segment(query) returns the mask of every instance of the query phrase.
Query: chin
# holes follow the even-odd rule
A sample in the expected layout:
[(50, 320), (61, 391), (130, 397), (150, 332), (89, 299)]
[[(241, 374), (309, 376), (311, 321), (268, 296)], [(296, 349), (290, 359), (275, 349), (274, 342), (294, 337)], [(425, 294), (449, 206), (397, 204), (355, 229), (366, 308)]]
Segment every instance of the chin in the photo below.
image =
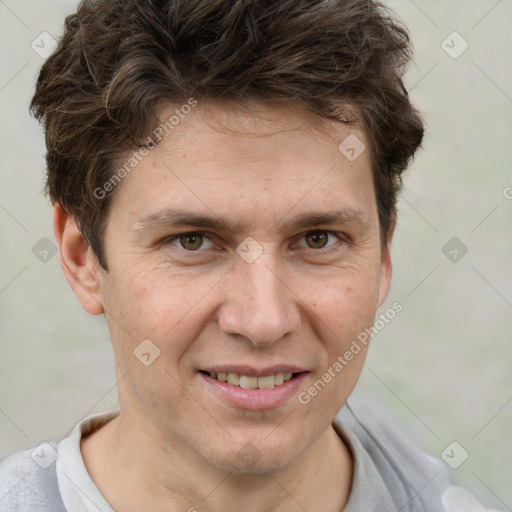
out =
[(223, 453), (219, 453), (217, 448), (214, 450), (210, 459), (214, 465), (223, 470), (239, 474), (263, 474), (274, 473), (286, 468), (294, 462), (303, 450), (298, 451), (298, 443), (288, 438), (285, 442), (284, 438), (282, 442), (272, 443), (268, 439), (261, 441), (255, 439), (251, 440), (246, 438), (230, 444)]

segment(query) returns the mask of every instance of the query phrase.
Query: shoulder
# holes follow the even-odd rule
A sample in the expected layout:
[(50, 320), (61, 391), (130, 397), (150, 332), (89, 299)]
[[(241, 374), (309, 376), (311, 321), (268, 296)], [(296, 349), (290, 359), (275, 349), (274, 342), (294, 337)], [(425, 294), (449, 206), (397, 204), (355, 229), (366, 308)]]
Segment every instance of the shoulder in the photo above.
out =
[(461, 487), (452, 485), (447, 468), (441, 460), (429, 455), (413, 442), (390, 414), (361, 394), (353, 394), (335, 419), (335, 425), (342, 425), (355, 435), (371, 459), (388, 490), (397, 509), (403, 512), (454, 512), (460, 510), (486, 512), (497, 512), (483, 507), (470, 492)]
[(10, 455), (0, 461), (0, 511), (9, 512), (35, 510), (39, 512), (59, 512), (65, 510), (62, 503), (58, 486), (55, 463), (57, 456), (56, 446), (49, 443), (44, 443), (39, 446), (23, 450)]

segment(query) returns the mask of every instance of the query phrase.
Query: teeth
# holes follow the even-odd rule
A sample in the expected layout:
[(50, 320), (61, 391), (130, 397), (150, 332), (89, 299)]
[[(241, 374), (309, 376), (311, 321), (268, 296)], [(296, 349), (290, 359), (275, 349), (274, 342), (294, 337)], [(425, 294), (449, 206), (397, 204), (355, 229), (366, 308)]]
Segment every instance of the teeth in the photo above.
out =
[(240, 376), (236, 374), (232, 373), (228, 373), (227, 378), (227, 382), (232, 385), (239, 385), (240, 383)]
[(258, 387), (258, 377), (240, 376), (239, 380), (239, 384), (241, 388), (248, 389), (257, 389)]
[(278, 373), (274, 375), (274, 383), (275, 385), (279, 385), (283, 383), (284, 381), (284, 374), (282, 373)]
[(292, 378), (293, 374), (291, 373), (279, 373), (272, 375), (257, 377), (234, 374), (234, 373), (210, 372), (211, 377), (218, 380), (232, 385), (239, 386), (245, 389), (269, 389), (282, 384)]
[(273, 388), (275, 384), (275, 376), (273, 375), (268, 375), (270, 376), (259, 377), (257, 380), (257, 387), (260, 389), (264, 389)]

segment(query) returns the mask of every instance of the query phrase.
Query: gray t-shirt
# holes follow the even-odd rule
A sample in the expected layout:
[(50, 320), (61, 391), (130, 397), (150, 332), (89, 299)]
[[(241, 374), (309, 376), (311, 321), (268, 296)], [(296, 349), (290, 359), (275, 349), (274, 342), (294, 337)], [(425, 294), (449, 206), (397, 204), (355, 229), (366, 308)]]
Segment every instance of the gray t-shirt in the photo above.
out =
[[(408, 441), (385, 421), (372, 416), (371, 412), (349, 400), (334, 420), (334, 427), (351, 452), (354, 460), (354, 474), (348, 503), (343, 512), (493, 512), (479, 504), (469, 492), (460, 487), (451, 486), (443, 463), (427, 455)], [(117, 415), (119, 411), (109, 411), (88, 417), (76, 426), (70, 436), (57, 443), (44, 443), (34, 448), (17, 452), (0, 462), (0, 512), (114, 512), (87, 472), (80, 449), (80, 439), (100, 427)]]

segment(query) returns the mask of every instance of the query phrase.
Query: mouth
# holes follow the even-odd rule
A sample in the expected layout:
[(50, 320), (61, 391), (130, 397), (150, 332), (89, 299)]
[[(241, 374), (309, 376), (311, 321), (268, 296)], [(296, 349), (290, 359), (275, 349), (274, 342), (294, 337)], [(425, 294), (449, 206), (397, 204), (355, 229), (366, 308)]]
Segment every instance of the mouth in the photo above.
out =
[(208, 375), (211, 378), (229, 385), (246, 389), (271, 389), (275, 387), (280, 386), (297, 376), (302, 372), (295, 373), (291, 372), (282, 372), (260, 376), (251, 376), (234, 373), (214, 372), (201, 371), (201, 373)]
[(301, 368), (288, 365), (276, 365), (278, 366), (257, 369), (249, 366), (240, 366), (218, 367), (198, 371), (207, 393), (211, 393), (218, 399), (237, 409), (252, 410), (264, 410), (275, 409), (291, 402), (303, 386), (309, 372)]

